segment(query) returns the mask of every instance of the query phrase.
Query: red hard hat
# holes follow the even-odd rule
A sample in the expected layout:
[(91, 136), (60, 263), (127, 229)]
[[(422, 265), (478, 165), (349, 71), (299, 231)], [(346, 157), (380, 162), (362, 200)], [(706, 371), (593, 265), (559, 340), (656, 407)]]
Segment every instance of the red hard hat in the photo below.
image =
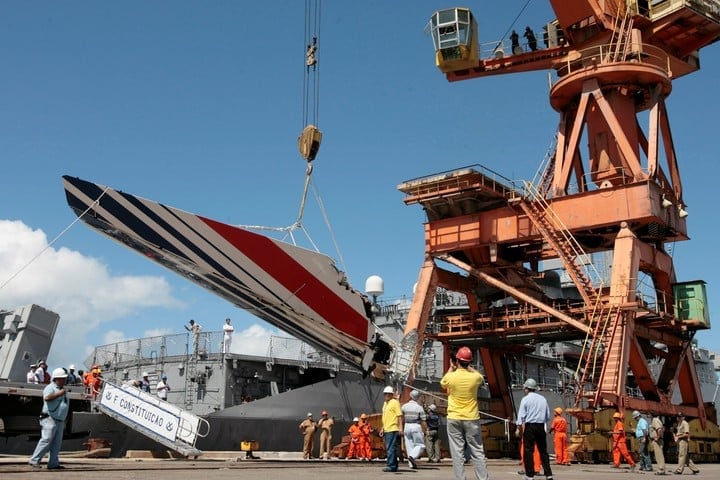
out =
[(471, 362), (472, 360), (472, 354), (471, 350), (467, 347), (464, 346), (457, 350), (456, 357), (459, 360), (467, 362)]

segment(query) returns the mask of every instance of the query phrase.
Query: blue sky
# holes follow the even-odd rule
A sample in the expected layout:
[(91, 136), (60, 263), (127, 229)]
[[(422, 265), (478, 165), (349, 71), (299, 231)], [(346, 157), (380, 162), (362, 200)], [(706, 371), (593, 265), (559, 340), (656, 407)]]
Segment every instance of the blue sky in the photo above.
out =
[[(0, 18), (1, 97), (0, 117), (3, 190), (0, 215), (0, 305), (5, 308), (33, 302), (57, 311), (62, 318), (49, 360), (58, 364), (81, 363), (94, 345), (153, 334), (178, 333), (190, 317), (209, 330), (220, 330), (225, 317), (231, 317), (241, 339), (233, 344), (245, 351), (264, 354), (267, 338), (275, 329), (77, 223), (63, 233), (75, 219), (65, 202), (60, 176), (77, 176), (232, 224), (288, 225), (296, 219), (306, 168), (295, 142), (301, 129), (305, 40), (303, 2), (296, 0), (254, 2), (232, 1), (129, 1), (121, 2), (4, 2)], [(455, 3), (397, 0), (393, 1), (323, 2), (318, 56), (320, 71), (319, 126), (324, 135), (312, 182), (322, 200), (351, 282), (361, 291), (368, 275), (383, 276), (387, 298), (410, 296), (423, 258), (423, 213), (418, 206), (406, 207), (396, 186), (404, 180), (477, 163), (515, 179), (532, 179), (556, 131), (558, 116), (549, 106), (547, 71), (494, 77), (449, 84), (435, 66), (433, 46), (422, 30), (432, 13)], [(691, 241), (676, 245), (673, 252), (679, 280), (707, 280), (711, 311), (720, 307), (714, 245), (715, 206), (706, 200), (714, 193), (719, 171), (716, 149), (716, 87), (720, 82), (720, 46), (714, 44), (701, 51), (701, 71), (677, 80), (667, 102), (685, 191)], [(547, 2), (533, 0), (513, 25), (523, 1), (466, 3), (478, 17), (481, 43), (501, 39), (509, 29), (540, 28), (554, 16)], [(305, 228), (322, 251), (339, 258), (312, 192), (304, 219)], [(698, 337), (703, 345), (720, 352), (720, 343), (705, 332)], [(36, 261), (19, 270), (42, 251)]]

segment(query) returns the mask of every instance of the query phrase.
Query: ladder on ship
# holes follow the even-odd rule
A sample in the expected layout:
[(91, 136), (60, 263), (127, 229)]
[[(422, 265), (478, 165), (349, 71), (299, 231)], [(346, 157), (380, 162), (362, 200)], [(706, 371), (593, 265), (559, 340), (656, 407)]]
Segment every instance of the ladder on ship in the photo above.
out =
[(185, 408), (191, 408), (194, 402), (194, 389), (193, 384), (196, 380), (197, 360), (194, 355), (189, 355), (186, 366), (187, 370), (185, 373), (185, 400), (184, 404)]
[(108, 382), (104, 382), (98, 405), (101, 412), (153, 440), (187, 457), (195, 457), (203, 453), (195, 447), (196, 440), (206, 436), (209, 432), (209, 424), (206, 420), (161, 399), (131, 386), (118, 386)]

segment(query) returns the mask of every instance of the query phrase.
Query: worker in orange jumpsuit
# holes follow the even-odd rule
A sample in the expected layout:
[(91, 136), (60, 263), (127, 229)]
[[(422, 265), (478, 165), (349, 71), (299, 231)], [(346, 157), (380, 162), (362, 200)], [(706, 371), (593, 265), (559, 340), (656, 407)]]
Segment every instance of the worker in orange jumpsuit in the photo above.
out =
[(555, 415), (551, 424), (550, 433), (554, 433), (554, 443), (556, 459), (556, 464), (561, 465), (569, 465), (568, 447), (567, 438), (567, 422), (562, 414), (564, 410), (560, 407), (554, 408), (554, 415)]
[(361, 430), (360, 444), (359, 449), (359, 455), (362, 460), (370, 461), (372, 458), (371, 437), (371, 433), (373, 430), (372, 426), (368, 423), (368, 417), (365, 413), (361, 413), (359, 425)]
[(631, 471), (635, 471), (635, 463), (628, 451), (626, 441), (626, 436), (623, 422), (622, 413), (616, 412), (612, 415), (616, 422), (612, 433), (613, 441), (613, 446), (612, 450), (613, 454), (613, 468), (619, 468), (622, 456), (630, 466)]
[(92, 387), (92, 391), (93, 397), (97, 397), (101, 390), (103, 385), (102, 370), (98, 367), (95, 372)]
[(90, 392), (89, 388), (86, 387), (89, 387), (92, 383), (92, 378), (94, 378), (94, 374), (93, 372), (98, 368), (99, 368), (97, 365), (93, 365), (90, 370), (84, 373), (83, 374), (82, 379), (83, 385), (85, 385), (87, 391)]
[(355, 417), (353, 420), (353, 424), (349, 427), (348, 431), (350, 434), (350, 445), (348, 453), (346, 458), (347, 460), (355, 458), (362, 458), (361, 443), (363, 434), (361, 426), (359, 424), (359, 418)]
[(84, 374), (83, 380), (84, 386), (85, 384), (86, 393), (90, 395), (94, 398), (96, 397), (102, 387), (101, 369), (97, 365), (93, 365), (91, 371)]
[[(539, 476), (540, 468), (542, 464), (539, 449), (536, 443), (534, 450), (533, 455), (535, 470), (535, 474)], [(524, 442), (521, 436), (520, 445), (520, 465), (524, 465)], [(524, 474), (524, 470), (522, 470), (517, 473)]]

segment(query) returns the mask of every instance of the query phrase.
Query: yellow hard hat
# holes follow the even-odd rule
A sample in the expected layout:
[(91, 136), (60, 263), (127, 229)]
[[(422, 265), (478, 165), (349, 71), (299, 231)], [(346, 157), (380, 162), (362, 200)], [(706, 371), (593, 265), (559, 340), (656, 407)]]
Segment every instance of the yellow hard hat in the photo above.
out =
[(555, 413), (559, 415), (561, 415), (563, 413), (563, 409), (560, 407), (556, 407), (554, 410)]

